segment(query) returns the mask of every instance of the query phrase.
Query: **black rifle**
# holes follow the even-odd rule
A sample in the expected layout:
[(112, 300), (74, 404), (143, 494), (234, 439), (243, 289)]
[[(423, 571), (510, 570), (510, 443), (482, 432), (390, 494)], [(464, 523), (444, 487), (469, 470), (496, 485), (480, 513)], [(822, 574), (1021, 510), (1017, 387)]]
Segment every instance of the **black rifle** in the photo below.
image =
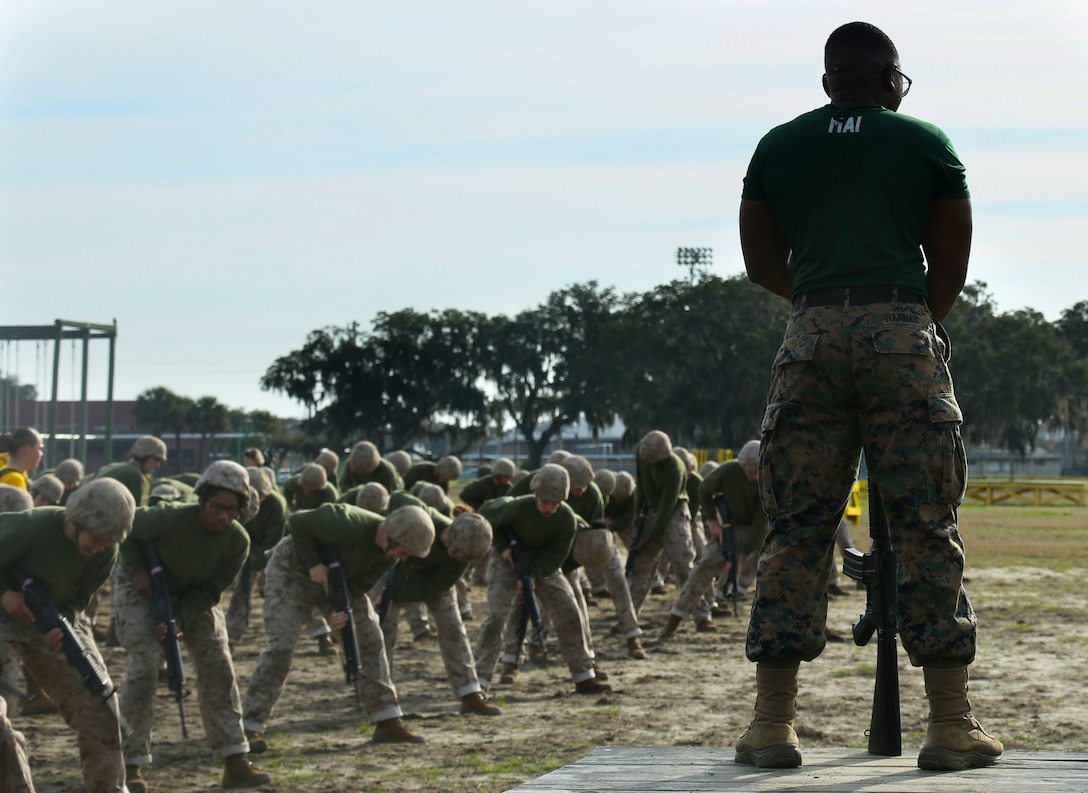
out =
[(629, 580), (633, 574), (637, 553), (637, 549), (642, 540), (646, 528), (647, 512), (648, 511), (646, 503), (644, 499), (640, 504), (635, 524), (635, 531), (628, 554), (625, 566), (625, 575)]
[(239, 580), (239, 595), (243, 598), (244, 608), (244, 625), (248, 628), (250, 621), (253, 572), (248, 556), (241, 569)]
[(877, 635), (877, 668), (868, 744), (868, 753), (884, 756), (901, 756), (902, 741), (897, 656), (897, 556), (891, 544), (890, 530), (879, 488), (869, 480), (869, 499), (871, 550), (866, 555), (851, 547), (844, 551), (844, 575), (863, 582), (867, 591), (866, 611), (852, 627), (855, 645), (866, 646), (875, 631)]
[(162, 642), (167, 668), (168, 689), (172, 692), (177, 703), (183, 738), (189, 738), (183, 700), (189, 694), (185, 687), (186, 678), (180, 650), (178, 629), (172, 610), (170, 591), (165, 571), (156, 546), (151, 541), (142, 541), (140, 545), (151, 580), (151, 593), (150, 610), (153, 621), (166, 627), (166, 635)]
[(334, 609), (347, 614), (347, 621), (341, 630), (341, 640), (343, 648), (343, 667), (347, 684), (353, 686), (356, 706), (360, 713), (364, 712), (361, 694), (361, 681), (362, 665), (358, 645), (354, 617), (346, 574), (341, 564), (336, 546), (331, 545), (322, 545), (321, 553), (329, 570), (329, 589)]
[(724, 496), (720, 496), (716, 501), (722, 527), (722, 535), (720, 543), (720, 551), (729, 564), (729, 570), (727, 575), (726, 590), (731, 592), (731, 598), (735, 617), (739, 616), (738, 605), (737, 580), (737, 560), (736, 553), (735, 532), (730, 522), (730, 516), (728, 506)]
[(377, 606), (377, 611), (379, 619), (379, 624), (384, 628), (393, 599), (393, 591), (395, 586), (398, 567), (394, 567), (386, 573), (384, 577), (381, 591), (379, 595), (379, 602)]
[(509, 544), (514, 570), (521, 584), (522, 603), (517, 628), (517, 657), (514, 664), (520, 663), (520, 654), (527, 632), (529, 621), (533, 626), (533, 640), (541, 650), (544, 658), (547, 656), (545, 636), (541, 617), (534, 593), (532, 578), (528, 573), (518, 540), (511, 535)]
[[(7, 585), (13, 590), (23, 593), (25, 604), (34, 616), (34, 626), (44, 635), (58, 628), (61, 632), (61, 647), (66, 658), (79, 675), (91, 696), (106, 705), (128, 733), (127, 725), (123, 724), (115, 697), (117, 690), (110, 682), (106, 671), (76, 632), (69, 621), (58, 610), (44, 587), (19, 567), (13, 566), (6, 570)], [(15, 692), (24, 701), (29, 699), (24, 693)]]

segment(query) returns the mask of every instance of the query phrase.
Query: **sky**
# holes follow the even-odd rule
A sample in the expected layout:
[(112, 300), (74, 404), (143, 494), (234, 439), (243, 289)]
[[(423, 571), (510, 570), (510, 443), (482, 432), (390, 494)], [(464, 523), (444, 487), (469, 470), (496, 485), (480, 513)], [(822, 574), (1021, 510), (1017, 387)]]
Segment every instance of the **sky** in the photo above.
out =
[[(118, 325), (115, 398), (127, 399), (160, 384), (193, 399), (212, 394), (231, 407), (301, 417), (301, 405), (259, 388), (259, 379), (276, 358), (300, 347), (311, 329), (370, 322), (377, 312), (457, 308), (510, 315), (543, 302), (552, 290), (589, 281), (636, 293), (686, 275), (676, 264), (677, 247), (712, 247), (715, 275), (743, 273), (735, 225), (741, 182), (753, 149), (767, 129), (827, 102), (820, 87), (823, 42), (836, 26), (859, 18), (877, 24), (893, 39), (914, 86), (899, 111), (931, 121), (947, 131), (966, 166), (976, 218), (970, 280), (985, 281), (1000, 311), (1033, 308), (1051, 320), (1088, 295), (1088, 270), (1078, 259), (1088, 226), (1088, 5), (1080, 1), (931, 0), (876, 6), (854, 2), (675, 0), (361, 3), (338, 0), (316, 3), (237, 0), (206, 2), (3, 0), (0, 17), (0, 325), (51, 325), (55, 319)], [(51, 392), (51, 346), (0, 342), (0, 371)], [(59, 398), (79, 397), (80, 350), (62, 346)], [(107, 344), (98, 341), (89, 355), (89, 398), (105, 399)]]

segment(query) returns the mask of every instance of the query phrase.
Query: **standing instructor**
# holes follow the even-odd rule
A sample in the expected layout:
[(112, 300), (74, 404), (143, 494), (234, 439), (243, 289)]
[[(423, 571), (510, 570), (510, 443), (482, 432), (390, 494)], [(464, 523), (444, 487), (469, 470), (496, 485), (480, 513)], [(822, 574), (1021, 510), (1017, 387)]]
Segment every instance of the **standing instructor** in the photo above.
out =
[(963, 167), (947, 136), (933, 125), (896, 112), (911, 86), (891, 39), (869, 23), (853, 22), (836, 29), (826, 43), (823, 87), (831, 102), (772, 130), (759, 143), (745, 178), (740, 214), (740, 238), (749, 279), (794, 303), (774, 368), (762, 431), (759, 486), (771, 527), (761, 552), (746, 653), (757, 665), (755, 718), (736, 744), (736, 761), (766, 767), (796, 767), (802, 761), (794, 725), (799, 662), (814, 660), (824, 648), (828, 580), (836, 531), (864, 450), (871, 479), (879, 484), (899, 561), (898, 630), (912, 664), (923, 668), (930, 709), (927, 735), (917, 763), (926, 770), (952, 770), (991, 764), (1004, 749), (973, 717), (967, 697), (967, 668), (976, 654), (976, 620), (963, 586), (964, 548), (955, 523), (968, 476), (960, 429), (962, 418), (946, 363), (949, 347), (938, 322), (948, 314), (965, 282), (971, 241), (971, 207)]

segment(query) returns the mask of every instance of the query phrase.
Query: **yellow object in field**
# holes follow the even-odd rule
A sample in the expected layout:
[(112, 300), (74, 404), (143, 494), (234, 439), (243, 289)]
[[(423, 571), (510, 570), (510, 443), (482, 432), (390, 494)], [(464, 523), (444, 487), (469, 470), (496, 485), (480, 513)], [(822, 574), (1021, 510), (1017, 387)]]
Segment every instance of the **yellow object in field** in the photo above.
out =
[(844, 514), (844, 518), (849, 522), (855, 525), (860, 524), (861, 516), (862, 512), (861, 507), (861, 483), (855, 480)]

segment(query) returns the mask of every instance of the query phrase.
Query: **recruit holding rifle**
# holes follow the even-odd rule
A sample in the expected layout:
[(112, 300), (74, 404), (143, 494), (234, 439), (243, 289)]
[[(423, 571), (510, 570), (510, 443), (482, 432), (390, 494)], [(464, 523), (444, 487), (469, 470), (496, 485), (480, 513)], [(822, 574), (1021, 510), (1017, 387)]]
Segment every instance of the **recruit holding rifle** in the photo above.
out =
[(902, 752), (901, 722), (897, 658), (897, 582), (898, 558), (891, 544), (889, 525), (878, 485), (869, 480), (869, 501), (871, 549), (866, 555), (851, 547), (844, 551), (844, 573), (849, 577), (864, 583), (867, 591), (866, 611), (852, 627), (855, 645), (865, 646), (876, 632), (877, 638), (877, 666), (868, 745), (869, 753), (884, 756), (900, 756)]
[[(362, 671), (362, 663), (360, 657), (350, 593), (345, 572), (342, 566), (337, 549), (332, 545), (321, 545), (321, 554), (329, 571), (329, 594), (335, 609), (346, 616), (346, 621), (341, 628), (341, 640), (343, 651), (343, 667), (347, 684), (353, 686), (356, 706), (361, 714), (364, 710), (362, 701), (360, 676)], [(387, 593), (383, 590), (383, 602)]]
[(732, 602), (734, 617), (739, 616), (738, 606), (737, 577), (737, 565), (735, 531), (731, 523), (729, 508), (725, 496), (720, 496), (716, 501), (722, 528), (720, 543), (720, 550), (723, 557), (727, 560), (729, 567), (727, 577), (726, 590), (730, 592)]
[(517, 627), (517, 656), (514, 663), (519, 665), (521, 651), (528, 629), (528, 625), (531, 620), (533, 627), (533, 640), (540, 649), (545, 659), (547, 655), (546, 648), (546, 641), (541, 616), (533, 589), (533, 582), (531, 577), (528, 573), (523, 554), (518, 540), (511, 534), (509, 540), (509, 548), (515, 573), (521, 586), (521, 607)]
[(143, 541), (140, 545), (150, 578), (151, 586), (150, 610), (153, 619), (159, 627), (159, 634), (166, 660), (168, 687), (173, 694), (177, 703), (183, 738), (188, 738), (187, 724), (184, 707), (184, 699), (187, 695), (185, 671), (180, 652), (179, 638), (180, 634), (173, 613), (169, 586), (158, 550), (153, 542)]

